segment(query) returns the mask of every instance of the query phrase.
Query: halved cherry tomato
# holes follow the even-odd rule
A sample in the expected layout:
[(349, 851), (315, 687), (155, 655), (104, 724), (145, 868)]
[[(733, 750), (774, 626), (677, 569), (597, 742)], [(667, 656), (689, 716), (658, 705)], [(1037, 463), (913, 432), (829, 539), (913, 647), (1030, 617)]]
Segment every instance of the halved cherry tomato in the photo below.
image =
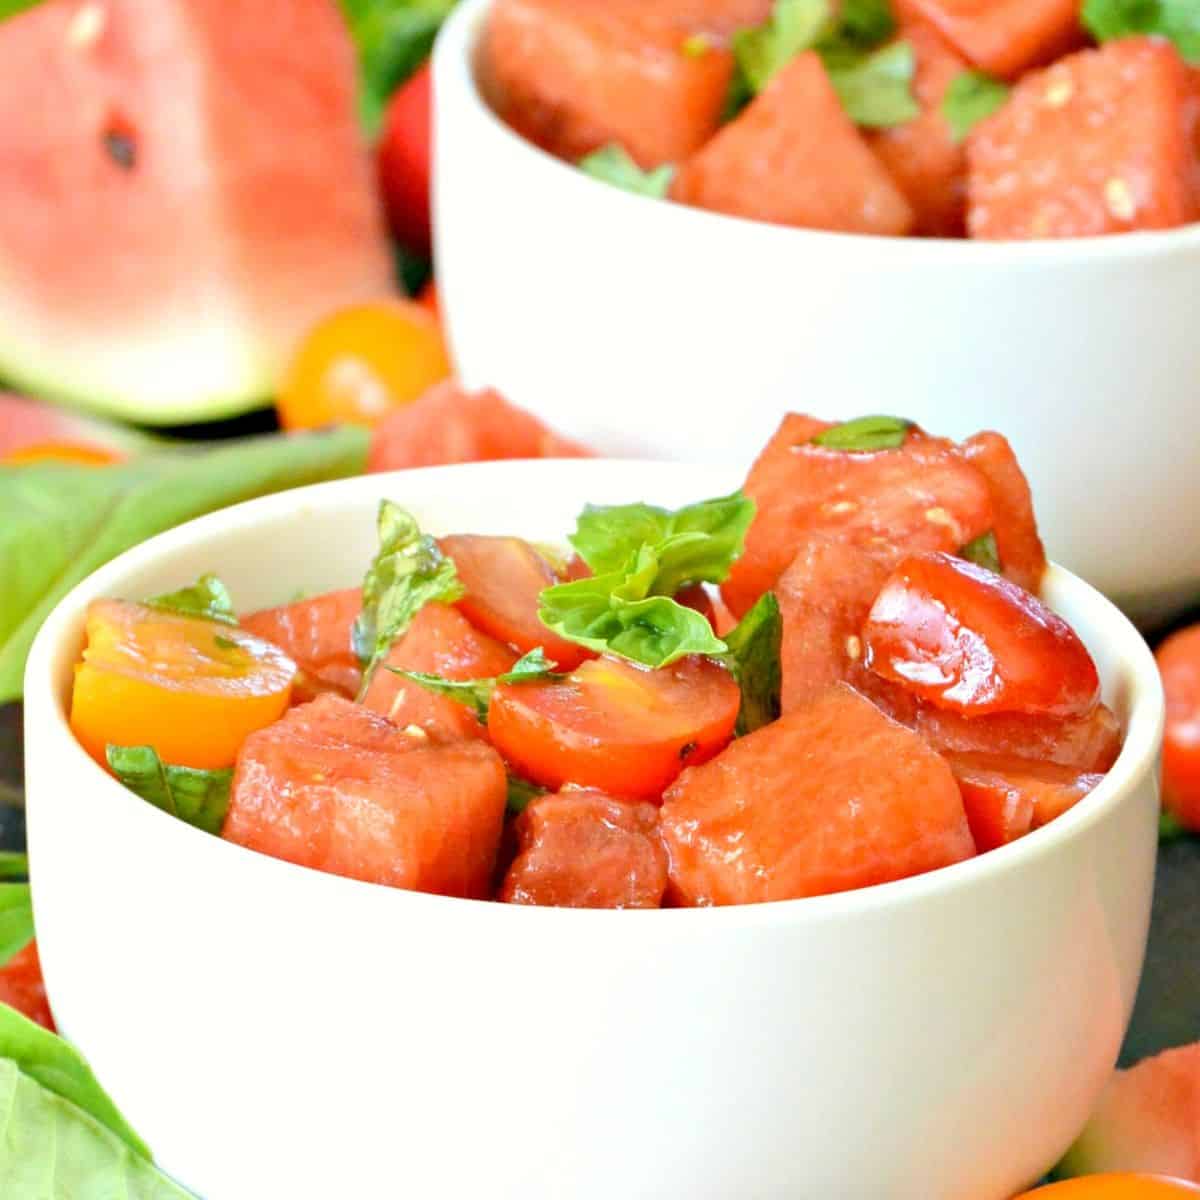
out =
[(740, 704), (740, 689), (727, 670), (707, 658), (689, 657), (656, 671), (617, 658), (608, 656), (583, 663), (567, 679), (498, 685), (489, 708), (489, 729), (494, 745), (523, 776), (554, 789), (569, 782), (602, 790), (613, 796), (634, 799), (657, 799), (684, 767), (709, 760), (731, 739)]
[(288, 706), (296, 666), (279, 648), (233, 625), (161, 611), (145, 605), (119, 600), (98, 600), (89, 605), (83, 661), (76, 665), (70, 724), (82, 745), (103, 765), (107, 745), (151, 745), (166, 763), (205, 769), (231, 767), (244, 740), (252, 732), (277, 720)]
[(933, 704), (971, 716), (1003, 712), (1065, 717), (1085, 715), (1097, 705), (1100, 679), (1091, 656), (1072, 628), (1033, 596), (989, 570), (942, 552), (911, 556), (899, 565), (878, 594), (862, 631), (867, 667)]
[(451, 374), (452, 368), (439, 322), (422, 306), (412, 301), (392, 300), (352, 307), (335, 313), (316, 326), (304, 340), (285, 373), (277, 401), (280, 420), (286, 429), (315, 428), (340, 421), (372, 426), (392, 412), (418, 399), (425, 391)]
[(457, 606), (477, 629), (526, 653), (542, 646), (548, 659), (567, 672), (594, 655), (585, 648), (560, 638), (538, 619), (538, 598), (541, 591), (562, 581), (547, 561), (530, 543), (519, 538), (475, 535), (453, 535), (440, 539), (441, 550), (454, 562), (466, 594)]
[(79, 443), (68, 443), (47, 442), (22, 447), (0, 458), (0, 466), (26, 465), (46, 461), (54, 461), (82, 465), (104, 466), (123, 461), (125, 456), (103, 448)]
[(45, 986), (41, 970), (36, 941), (32, 941), (12, 957), (0, 970), (0, 1002), (16, 1009), (31, 1020), (52, 1031), (56, 1028), (47, 999)]
[(1169, 1179), (1165, 1177), (1129, 1174), (1106, 1174), (1076, 1178), (1048, 1185), (1023, 1194), (1018, 1200), (1072, 1200), (1180, 1200), (1200, 1194), (1200, 1186), (1186, 1181)]
[(1167, 716), (1163, 755), (1162, 781), (1164, 806), (1188, 829), (1200, 832), (1200, 625), (1195, 625), (1171, 636), (1162, 643), (1156, 655), (1166, 695)]
[(401, 86), (389, 100), (377, 153), (379, 182), (390, 224), (398, 240), (411, 250), (428, 254), (431, 242), (431, 213), (430, 209), (432, 84), (430, 66), (426, 64)]
[(417, 302), (440, 321), (441, 315), (440, 300), (435, 280), (430, 279), (420, 291), (416, 298)]

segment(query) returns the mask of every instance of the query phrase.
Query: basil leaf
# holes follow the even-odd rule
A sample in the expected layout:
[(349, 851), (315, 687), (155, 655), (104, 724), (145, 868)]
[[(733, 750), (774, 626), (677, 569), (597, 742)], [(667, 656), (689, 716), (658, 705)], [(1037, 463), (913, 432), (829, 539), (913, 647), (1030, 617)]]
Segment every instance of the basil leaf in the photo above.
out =
[(1189, 832), (1173, 813), (1165, 809), (1160, 812), (1159, 829), (1159, 843), (1173, 842), (1187, 836)]
[(163, 763), (156, 750), (149, 746), (109, 746), (105, 749), (108, 764), (121, 783), (143, 799), (173, 816), (207, 832), (219, 835), (228, 810), (233, 773), (232, 769), (204, 770)]
[(841, 6), (837, 25), (816, 46), (828, 70), (855, 65), (869, 52), (879, 47), (894, 33), (896, 25), (888, 0), (847, 0)]
[(652, 546), (658, 559), (657, 572), (647, 594), (672, 595), (687, 583), (725, 581), (733, 561), (742, 553), (745, 537), (755, 514), (755, 503), (739, 491), (724, 497), (708, 500), (673, 511), (645, 504), (600, 507), (588, 505), (577, 520), (576, 529), (569, 540), (584, 561), (598, 575), (629, 568), (642, 546)]
[(997, 574), (1001, 573), (1002, 567), (995, 535), (993, 531), (988, 531), (964, 545), (959, 552), (959, 557), (972, 562)]
[(733, 674), (741, 689), (742, 699), (735, 732), (740, 737), (778, 719), (781, 713), (782, 668), (781, 661), (783, 622), (780, 607), (774, 594), (769, 592), (761, 597), (735, 628), (725, 636), (729, 651), (721, 657)]
[(537, 679), (557, 679), (565, 676), (553, 674), (551, 663), (546, 659), (542, 648), (538, 647), (518, 660), (510, 671), (496, 677), (461, 681), (450, 680), (434, 674), (410, 671), (384, 664), (387, 670), (430, 691), (454, 700), (472, 709), (482, 725), (486, 723), (492, 694), (497, 684), (527, 682)]
[(349, 426), (310, 434), (264, 436), (207, 447), (156, 452), (121, 465), (102, 467), (50, 463), (0, 469), (0, 561), (5, 565), (0, 577), (0, 702), (20, 697), (27, 650), (48, 612), (76, 583), (118, 554), (152, 536), (192, 518), (249, 499), (303, 485), (360, 473), (365, 467), (369, 436), (366, 430)]
[(422, 533), (412, 515), (393, 502), (385, 500), (380, 503), (378, 518), (380, 550), (367, 569), (363, 585), (363, 608), (353, 626), (352, 645), (365, 667), (360, 696), (366, 693), (376, 669), (422, 607), (429, 602), (452, 603), (464, 594), (453, 562), (443, 554), (434, 538)]
[(965, 70), (955, 77), (947, 87), (940, 106), (941, 112), (951, 129), (955, 141), (961, 143), (978, 123), (992, 114), (1006, 102), (1011, 89), (1003, 82), (983, 72), (975, 70)]
[(233, 625), (237, 623), (237, 617), (229, 591), (219, 578), (212, 574), (204, 574), (194, 585), (148, 599), (145, 603), (151, 607), (184, 615), (198, 617)]
[(1140, 34), (1159, 35), (1172, 41), (1184, 59), (1193, 64), (1200, 65), (1200, 9), (1195, 0), (1085, 0), (1081, 13), (1082, 23), (1099, 42)]
[(28, 859), (26, 854), (12, 851), (0, 851), (0, 879), (5, 881), (22, 880), (28, 878)]
[(596, 179), (632, 193), (656, 199), (665, 199), (677, 169), (671, 164), (661, 165), (649, 171), (644, 171), (620, 144), (611, 143), (580, 159), (578, 166), (587, 174)]
[(828, 0), (775, 0), (770, 16), (761, 25), (736, 31), (732, 38), (732, 46), (739, 74), (749, 95), (756, 94), (764, 90), (776, 73), (802, 52), (812, 48), (834, 28), (834, 9)]
[(531, 801), (548, 793), (545, 789), (523, 778), (508, 772), (507, 810), (509, 814), (518, 815), (523, 812)]
[(921, 109), (911, 90), (915, 69), (915, 55), (909, 42), (900, 41), (874, 52), (850, 65), (829, 67), (829, 76), (846, 112), (857, 125), (869, 128), (887, 128), (904, 124), (920, 115)]
[[(6, 1068), (5, 1089), (11, 1097), (14, 1081), (8, 1063), (22, 1075), (113, 1135), (116, 1145), (148, 1162), (152, 1159), (149, 1150), (129, 1125), (100, 1085), (86, 1061), (74, 1047), (5, 1004), (0, 1004), (0, 1065)], [(12, 1145), (11, 1123), (8, 1135), (0, 1144), (0, 1163), (7, 1157)], [(28, 1196), (25, 1192), (12, 1193), (0, 1183), (0, 1194)], [(39, 1150), (36, 1142), (28, 1147), (32, 1153)], [(10, 1158), (6, 1165), (11, 1172), (15, 1165)]]
[(0, 20), (14, 16), (41, 3), (43, 0), (0, 0)]
[(810, 441), (825, 448), (849, 452), (869, 452), (901, 448), (913, 423), (901, 418), (886, 416), (867, 416), (848, 421), (831, 427), (814, 436)]

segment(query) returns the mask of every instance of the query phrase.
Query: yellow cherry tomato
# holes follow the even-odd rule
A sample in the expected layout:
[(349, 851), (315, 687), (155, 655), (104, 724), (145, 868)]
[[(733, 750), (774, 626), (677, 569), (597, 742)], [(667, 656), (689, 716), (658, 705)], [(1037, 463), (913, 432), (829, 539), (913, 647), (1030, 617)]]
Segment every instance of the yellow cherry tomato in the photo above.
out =
[(231, 767), (246, 736), (280, 718), (288, 707), (296, 666), (279, 648), (235, 626), (119, 600), (99, 600), (89, 606), (86, 622), (86, 646), (76, 667), (70, 721), (78, 741), (103, 765), (107, 745), (152, 746), (165, 763), (204, 769)]
[(1129, 1174), (1104, 1174), (1076, 1178), (1049, 1185), (1024, 1194), (1019, 1200), (1112, 1200), (1186, 1200), (1200, 1196), (1200, 1188), (1190, 1182), (1168, 1179), (1164, 1177)]
[(46, 461), (53, 461), (84, 465), (109, 465), (123, 460), (124, 456), (99, 447), (81, 444), (47, 442), (24, 447), (0, 458), (0, 465), (23, 465)]
[(374, 425), (391, 412), (418, 399), (425, 391), (453, 373), (439, 321), (420, 303), (396, 300), (359, 306), (340, 311), (321, 322), (304, 340), (286, 373), (276, 402), (281, 422), (286, 429), (314, 428), (337, 422)]

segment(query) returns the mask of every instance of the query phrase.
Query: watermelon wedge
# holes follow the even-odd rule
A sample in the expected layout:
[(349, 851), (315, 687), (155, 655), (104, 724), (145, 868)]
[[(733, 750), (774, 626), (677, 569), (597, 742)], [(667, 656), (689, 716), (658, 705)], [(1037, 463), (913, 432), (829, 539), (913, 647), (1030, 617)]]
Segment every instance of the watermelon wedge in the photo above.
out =
[(329, 310), (391, 291), (390, 257), (368, 157), (355, 118), (356, 69), (353, 49), (334, 0), (49, 0), (0, 24), (0, 112), (21, 115), (6, 123), (0, 153), (5, 202), (0, 207), (0, 376), (25, 389), (144, 423), (165, 424), (218, 419), (269, 399), (278, 373), (298, 336)]
[(123, 460), (154, 444), (154, 438), (115, 425), (60, 410), (48, 405), (17, 396), (0, 393), (0, 465), (48, 457), (63, 457), (100, 462)]

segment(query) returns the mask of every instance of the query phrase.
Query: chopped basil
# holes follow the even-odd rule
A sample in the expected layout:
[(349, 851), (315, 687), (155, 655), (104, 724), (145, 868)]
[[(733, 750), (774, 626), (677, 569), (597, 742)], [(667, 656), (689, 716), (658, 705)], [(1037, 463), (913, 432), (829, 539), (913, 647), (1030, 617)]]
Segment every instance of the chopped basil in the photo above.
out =
[(721, 658), (729, 667), (741, 689), (742, 699), (736, 726), (737, 736), (743, 736), (777, 719), (781, 711), (782, 666), (781, 659), (783, 624), (780, 607), (774, 594), (769, 592), (764, 594), (739, 623), (725, 638), (729, 651)]
[(750, 96), (763, 91), (776, 73), (801, 53), (813, 47), (834, 28), (834, 10), (829, 0), (775, 0), (771, 13), (761, 25), (736, 31), (733, 36), (732, 43), (738, 71)]
[(915, 55), (910, 43), (901, 40), (848, 64), (829, 67), (829, 77), (847, 113), (857, 125), (868, 128), (888, 128), (904, 124), (920, 115), (922, 109), (911, 92), (915, 69)]
[(107, 761), (114, 774), (129, 789), (148, 802), (191, 825), (213, 834), (219, 834), (228, 811), (233, 773), (232, 769), (203, 770), (163, 763), (156, 750), (149, 746), (122, 746), (108, 745), (106, 752)]
[(993, 572), (999, 574), (1002, 569), (996, 538), (993, 531), (988, 531), (964, 545), (959, 552), (959, 557), (972, 562)]
[(848, 452), (868, 452), (897, 449), (903, 445), (912, 426), (912, 422), (902, 418), (878, 415), (861, 417), (831, 427), (812, 437), (811, 442), (825, 448)]
[(1200, 65), (1200, 7), (1195, 0), (1085, 0), (1081, 13), (1082, 23), (1099, 42), (1140, 34), (1159, 35), (1172, 41), (1184, 59), (1193, 64)]
[(194, 585), (148, 599), (145, 603), (153, 608), (182, 615), (203, 618), (228, 624), (236, 624), (237, 618), (229, 591), (220, 579), (212, 574), (204, 574)]
[(507, 810), (510, 814), (517, 815), (524, 811), (529, 803), (541, 796), (547, 794), (545, 789), (521, 777), (515, 775), (510, 771), (508, 775)]
[(987, 118), (1005, 103), (1010, 92), (1008, 85), (983, 72), (975, 70), (965, 70), (955, 77), (948, 86), (941, 102), (941, 113), (949, 125), (956, 142), (962, 142), (979, 122)]
[(582, 158), (578, 165), (587, 174), (596, 179), (635, 194), (656, 199), (664, 199), (667, 195), (676, 171), (675, 165), (665, 164), (648, 171), (643, 170), (621, 145), (614, 143), (605, 146)]

